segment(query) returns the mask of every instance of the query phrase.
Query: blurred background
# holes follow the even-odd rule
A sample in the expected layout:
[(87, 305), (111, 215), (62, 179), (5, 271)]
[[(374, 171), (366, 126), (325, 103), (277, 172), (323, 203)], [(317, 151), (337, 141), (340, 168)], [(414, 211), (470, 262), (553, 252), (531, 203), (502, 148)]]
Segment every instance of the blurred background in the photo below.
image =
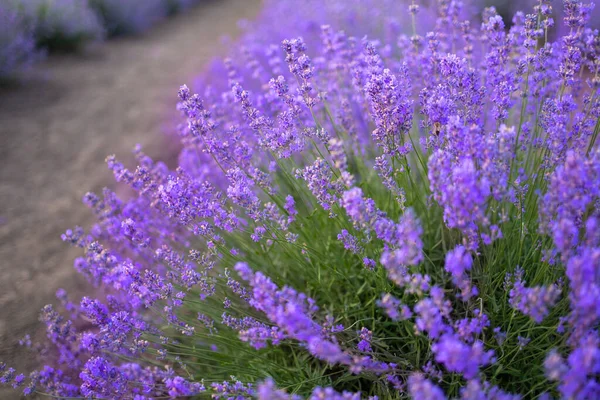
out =
[[(211, 58), (227, 54), (227, 38), (234, 39), (239, 35), (239, 21), (254, 18), (260, 7), (260, 0), (220, 0), (182, 1), (182, 6), (174, 16), (174, 9), (144, 8), (145, 16), (132, 9), (117, 10), (123, 15), (110, 16), (108, 7), (98, 9), (103, 12), (78, 9), (76, 1), (24, 1), (0, 0), (0, 360), (15, 367), (31, 369), (31, 360), (24, 359), (17, 343), (27, 333), (43, 335), (43, 326), (37, 322), (39, 311), (45, 304), (58, 302), (55, 295), (58, 288), (64, 288), (74, 300), (80, 298), (89, 287), (73, 268), (73, 261), (81, 253), (61, 241), (60, 236), (67, 228), (90, 225), (93, 215), (81, 202), (83, 193), (113, 186), (114, 181), (104, 162), (106, 156), (113, 153), (126, 161), (135, 144), (141, 144), (149, 155), (173, 162), (169, 157), (176, 157), (175, 128), (178, 122), (176, 106), (177, 90), (181, 84), (189, 83), (200, 73)], [(61, 9), (52, 11), (48, 6), (54, 3), (66, 5)], [(9, 392), (0, 392), (0, 398), (11, 398)], [(129, 0), (115, 0), (127, 5)], [(147, 5), (154, 1), (140, 0)]]

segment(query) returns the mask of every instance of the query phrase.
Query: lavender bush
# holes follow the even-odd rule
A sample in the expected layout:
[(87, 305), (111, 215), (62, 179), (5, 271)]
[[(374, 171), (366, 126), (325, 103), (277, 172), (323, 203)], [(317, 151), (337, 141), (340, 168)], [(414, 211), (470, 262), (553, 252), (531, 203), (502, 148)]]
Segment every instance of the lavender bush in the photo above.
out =
[(200, 0), (164, 0), (166, 4), (167, 13), (171, 15), (180, 12), (184, 11), (188, 9), (194, 5), (200, 2)]
[(92, 8), (100, 15), (108, 32), (112, 36), (126, 34), (133, 34), (145, 31), (158, 22), (167, 16), (186, 10), (200, 2), (200, 0), (129, 0), (125, 1), (117, 0), (87, 0)]
[(109, 35), (114, 35), (138, 33), (146, 30), (158, 21), (166, 16), (167, 8), (165, 0), (129, 0), (125, 1), (119, 0), (88, 0), (90, 5), (101, 17)]
[(26, 14), (35, 22), (36, 30), (36, 39), (38, 46), (52, 50), (74, 50), (89, 42), (102, 39), (104, 30), (98, 17), (88, 5), (87, 0), (28, 0), (23, 2)]
[(93, 0), (6, 0), (0, 7), (0, 78), (4, 79), (35, 61), (46, 51), (70, 51), (77, 50), (88, 43), (103, 39), (107, 33), (111, 35), (140, 32), (147, 29), (169, 13), (181, 12), (196, 4), (199, 0), (149, 0), (137, 1)]
[[(460, 2), (440, 0), (430, 9), (413, 4), (389, 8), (384, 17), (410, 20), (409, 30), (388, 43), (362, 36), (361, 26), (351, 26), (360, 37), (351, 36), (330, 25), (321, 26), (319, 43), (310, 24), (303, 31), (311, 42), (294, 35), (274, 47), (260, 26), (251, 27), (244, 46), (223, 63), (224, 75), (207, 77), (196, 95), (185, 85), (178, 91), (182, 115), (180, 167), (172, 170), (135, 149), (138, 167), (129, 169), (112, 156), (106, 160), (117, 181), (129, 186), (136, 195), (124, 199), (107, 189), (100, 195), (89, 193), (83, 199), (98, 221), (87, 233), (80, 227), (66, 232), (62, 239), (84, 250), (74, 267), (103, 291), (104, 297), (72, 303), (64, 292), (57, 293), (65, 313), (48, 306), (41, 313), (56, 360), (26, 377), (5, 366), (1, 382), (59, 397), (111, 398), (210, 397), (218, 399), (402, 399), (440, 399), (599, 398), (600, 350), (598, 332), (600, 310), (600, 151), (597, 139), (600, 128), (600, 37), (586, 26), (591, 6), (571, 0), (564, 1), (566, 34), (550, 41), (551, 11), (543, 1), (527, 13), (517, 13), (509, 30), (492, 7), (482, 11), (478, 25)], [(280, 25), (282, 30), (299, 26), (291, 13)], [(341, 14), (362, 9), (364, 2), (349, 2)], [(94, 328), (76, 329), (82, 319)], [(384, 25), (373, 21), (374, 34)], [(373, 0), (370, 10), (383, 4)]]
[(9, 5), (0, 4), (0, 79), (6, 78), (22, 68), (26, 67), (39, 57), (39, 53), (35, 50), (35, 41), (32, 27), (27, 25), (22, 16), (17, 10)]

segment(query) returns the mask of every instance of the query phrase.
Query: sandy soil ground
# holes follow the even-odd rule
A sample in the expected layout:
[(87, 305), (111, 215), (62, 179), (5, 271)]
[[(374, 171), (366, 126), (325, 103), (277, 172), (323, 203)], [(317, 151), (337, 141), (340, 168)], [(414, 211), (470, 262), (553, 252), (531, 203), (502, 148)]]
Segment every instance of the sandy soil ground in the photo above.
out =
[[(254, 18), (260, 6), (260, 0), (212, 0), (185, 14), (169, 20), (142, 36), (115, 40), (87, 50), (84, 55), (54, 56), (31, 71), (20, 85), (0, 89), (0, 360), (23, 368), (33, 363), (31, 357), (25, 357), (15, 343), (27, 333), (41, 333), (38, 321), (38, 310), (47, 303), (56, 303), (54, 293), (61, 287), (72, 293), (76, 300), (90, 288), (73, 270), (73, 260), (81, 253), (61, 242), (60, 235), (65, 229), (76, 225), (89, 226), (92, 220), (90, 211), (79, 201), (87, 190), (97, 191), (112, 184), (112, 178), (104, 163), (105, 156), (113, 153), (125, 159), (136, 142), (142, 144), (148, 154), (158, 157), (169, 157), (163, 150), (169, 147), (166, 132), (172, 130), (176, 114), (174, 108), (177, 90), (180, 84), (192, 81), (212, 56), (227, 53), (220, 38), (226, 35), (233, 37), (238, 34), (237, 20)], [(15, 398), (15, 394), (0, 391), (0, 398)]]

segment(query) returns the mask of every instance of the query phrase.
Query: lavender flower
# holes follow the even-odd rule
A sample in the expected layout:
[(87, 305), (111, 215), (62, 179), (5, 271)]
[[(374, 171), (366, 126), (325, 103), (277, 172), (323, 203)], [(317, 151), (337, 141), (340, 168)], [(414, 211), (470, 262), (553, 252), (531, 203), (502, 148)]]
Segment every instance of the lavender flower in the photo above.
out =
[(410, 151), (410, 146), (405, 145), (406, 140), (405, 136), (410, 129), (412, 121), (412, 102), (408, 96), (410, 92), (410, 83), (405, 65), (401, 72), (400, 80), (388, 69), (379, 70), (378, 65), (378, 56), (373, 45), (367, 45), (367, 52), (370, 62), (371, 73), (365, 86), (365, 92), (370, 103), (372, 115), (376, 128), (372, 134), (375, 142), (382, 147), (384, 153), (391, 156), (398, 155), (404, 155)]
[(523, 281), (518, 280), (514, 285), (509, 294), (510, 298), (509, 302), (514, 307), (530, 317), (539, 324), (548, 313), (550, 308), (555, 304), (560, 294), (560, 290), (555, 284), (547, 287), (538, 286), (531, 288), (525, 287)]
[(253, 298), (249, 301), (253, 307), (265, 313), (273, 323), (277, 324), (289, 337), (296, 339), (305, 344), (308, 350), (316, 357), (333, 364), (338, 363), (349, 363), (349, 356), (343, 352), (337, 343), (330, 340), (322, 335), (322, 328), (312, 319), (312, 315), (318, 308), (314, 305), (314, 301), (303, 294), (297, 293), (292, 288), (284, 288), (281, 292), (272, 281), (259, 272), (253, 273), (247, 264), (237, 263), (236, 269), (242, 278), (250, 283), (253, 288)]
[(327, 162), (322, 159), (317, 159), (313, 165), (308, 166), (302, 171), (298, 170), (295, 175), (298, 177), (302, 177), (307, 183), (308, 187), (324, 209), (330, 212), (331, 217), (336, 216), (333, 210), (336, 203), (337, 203), (343, 187), (339, 182), (334, 182), (333, 178), (333, 174)]
[(284, 391), (277, 388), (274, 381), (270, 378), (263, 382), (258, 385), (257, 390), (257, 396), (259, 400), (298, 400), (301, 398), (295, 395), (291, 396)]
[[(479, 231), (478, 224), (485, 219), (485, 204), (490, 194), (490, 183), (475, 167), (473, 160), (467, 158), (453, 166), (448, 155), (439, 151), (430, 158), (429, 167), (429, 177), (434, 198), (444, 207), (444, 217), (447, 225), (452, 228), (457, 228), (461, 230), (470, 238)], [(477, 246), (471, 239), (469, 243), (470, 247)], [(454, 183), (448, 186), (449, 181)]]
[(441, 389), (430, 381), (424, 377), (424, 375), (420, 373), (413, 373), (408, 380), (408, 386), (410, 395), (414, 398), (420, 398), (436, 400), (442, 400), (446, 399), (446, 397)]
[(478, 294), (477, 288), (473, 286), (467, 274), (471, 269), (473, 263), (473, 259), (464, 246), (460, 245), (446, 254), (445, 268), (452, 276), (453, 282), (461, 291), (460, 296), (464, 301), (468, 301), (472, 297)]
[(353, 235), (349, 234), (347, 230), (343, 229), (338, 235), (338, 239), (344, 244), (344, 249), (348, 250), (354, 254), (358, 254), (362, 252), (361, 246), (359, 244), (357, 239)]
[(361, 339), (357, 346), (360, 351), (365, 352), (371, 352), (372, 350), (371, 344), (372, 336), (372, 332), (368, 330), (369, 329), (363, 327), (358, 333), (359, 334), (359, 338)]
[(124, 395), (127, 386), (127, 382), (124, 375), (119, 369), (102, 357), (89, 359), (80, 375), (82, 380), (81, 391), (84, 396), (89, 397), (112, 397)]
[(589, 396), (593, 397), (598, 394), (598, 388), (592, 376), (597, 373), (599, 356), (598, 347), (598, 337), (594, 334), (592, 334), (581, 340), (576, 349), (569, 356), (566, 364), (562, 358), (556, 351), (552, 351), (547, 357), (544, 364), (549, 379), (559, 381), (559, 390), (562, 396), (574, 398), (585, 398)]
[(382, 299), (377, 302), (377, 305), (383, 309), (387, 316), (393, 320), (401, 320), (401, 313), (399, 312), (399, 308), (401, 304), (400, 300), (388, 293), (388, 294), (383, 295)]
[(442, 364), (450, 371), (463, 374), (466, 379), (471, 379), (475, 377), (480, 367), (485, 366), (493, 361), (493, 351), (484, 351), (482, 342), (476, 342), (470, 346), (465, 344), (453, 335), (443, 335), (440, 339), (432, 348), (437, 362)]

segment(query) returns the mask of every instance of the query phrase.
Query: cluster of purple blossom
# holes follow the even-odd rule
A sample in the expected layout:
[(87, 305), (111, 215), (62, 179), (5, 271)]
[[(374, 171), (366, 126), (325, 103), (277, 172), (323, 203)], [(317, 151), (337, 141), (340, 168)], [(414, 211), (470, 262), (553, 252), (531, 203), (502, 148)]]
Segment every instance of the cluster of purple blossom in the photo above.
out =
[[(72, 318), (68, 320), (48, 305), (41, 314), (57, 360), (27, 377), (3, 366), (0, 377), (4, 383), (61, 397), (116, 398), (179, 397), (202, 394), (219, 398), (300, 399), (421, 398), (495, 399), (544, 398), (594, 399), (599, 397), (600, 237), (600, 36), (586, 25), (591, 7), (573, 0), (564, 0), (564, 20), (569, 32), (550, 41), (551, 6), (542, 0), (528, 13), (516, 13), (509, 29), (493, 7), (482, 10), (480, 27), (472, 19), (474, 7), (450, 0), (439, 0), (429, 8), (383, 0), (325, 2), (268, 1), (260, 21), (276, 17), (290, 24), (250, 25), (240, 47), (199, 81), (196, 95), (186, 85), (179, 89), (182, 151), (175, 171), (135, 149), (137, 167), (133, 171), (111, 156), (106, 161), (116, 180), (132, 189), (132, 196), (123, 200), (109, 190), (84, 196), (84, 203), (93, 210), (98, 222), (86, 232), (81, 227), (66, 232), (62, 239), (84, 250), (74, 267), (104, 292), (101, 299), (85, 298), (76, 306), (61, 292), (58, 297)], [(78, 318), (94, 326), (82, 331), (75, 329)], [(413, 32), (400, 31), (404, 18)]]

